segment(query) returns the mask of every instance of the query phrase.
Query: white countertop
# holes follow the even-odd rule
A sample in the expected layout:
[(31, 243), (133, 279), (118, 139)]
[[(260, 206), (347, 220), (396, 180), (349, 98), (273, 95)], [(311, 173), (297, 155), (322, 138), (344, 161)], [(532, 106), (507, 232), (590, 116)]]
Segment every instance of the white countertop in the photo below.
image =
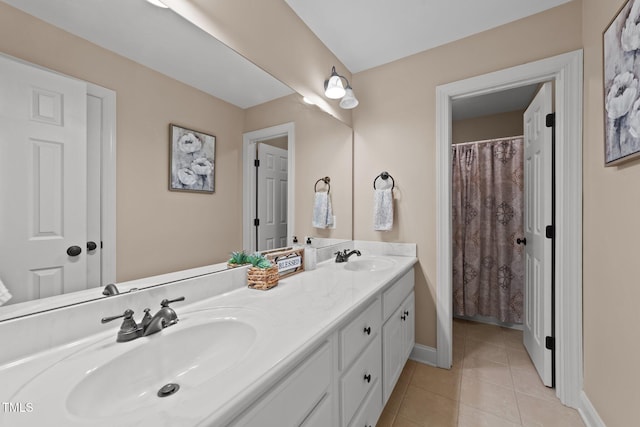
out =
[[(239, 307), (259, 313), (266, 319), (264, 327), (265, 335), (244, 362), (217, 375), (214, 380), (198, 386), (198, 393), (187, 393), (182, 390), (154, 405), (153, 413), (132, 411), (118, 416), (101, 419), (88, 419), (67, 414), (62, 392), (52, 383), (50, 392), (42, 391), (40, 398), (28, 395), (29, 380), (57, 362), (76, 354), (82, 349), (100, 342), (105, 353), (143, 344), (142, 338), (128, 343), (115, 343), (115, 335), (120, 323), (104, 332), (0, 367), (0, 402), (30, 403), (33, 410), (20, 413), (0, 411), (0, 425), (15, 426), (37, 426), (45, 419), (48, 425), (83, 426), (87, 425), (124, 426), (175, 426), (224, 425), (230, 421), (319, 345), (341, 323), (385, 288), (412, 268), (417, 259), (410, 256), (384, 256), (395, 262), (395, 266), (386, 270), (373, 272), (354, 272), (344, 269), (345, 265), (327, 261), (319, 264), (316, 270), (303, 272), (280, 280), (278, 286), (267, 291), (249, 289), (245, 287), (192, 304), (178, 303), (172, 305), (184, 322), (171, 327), (176, 329), (187, 323), (190, 314), (199, 310), (222, 307)], [(162, 332), (145, 339), (162, 339)], [(105, 395), (103, 399), (107, 402), (110, 397)]]

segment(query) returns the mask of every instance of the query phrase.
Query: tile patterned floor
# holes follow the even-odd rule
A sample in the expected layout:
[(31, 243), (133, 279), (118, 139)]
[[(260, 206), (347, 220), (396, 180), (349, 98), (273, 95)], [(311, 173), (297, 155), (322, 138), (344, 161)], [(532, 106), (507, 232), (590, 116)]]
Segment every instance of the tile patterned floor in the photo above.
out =
[(378, 422), (377, 427), (493, 427), (532, 426), (585, 427), (578, 412), (561, 404), (555, 396), (555, 390), (545, 387), (541, 382), (522, 344), (522, 332), (490, 325), (464, 321), (456, 319), (453, 325), (453, 368), (449, 370), (440, 369), (409, 360)]

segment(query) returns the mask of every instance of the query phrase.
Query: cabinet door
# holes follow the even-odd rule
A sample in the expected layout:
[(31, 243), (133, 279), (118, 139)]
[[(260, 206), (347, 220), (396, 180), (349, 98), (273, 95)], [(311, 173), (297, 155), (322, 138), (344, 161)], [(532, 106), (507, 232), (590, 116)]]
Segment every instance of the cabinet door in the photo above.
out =
[(415, 303), (414, 292), (412, 291), (391, 316), (383, 327), (383, 402), (386, 403), (389, 398), (415, 343)]
[[(415, 301), (414, 292), (411, 293), (402, 305), (402, 313), (401, 319), (403, 320), (403, 347), (404, 351), (402, 364), (404, 364), (409, 357), (415, 344)], [(402, 319), (403, 315), (405, 319)]]
[(401, 317), (402, 307), (399, 307), (390, 317), (384, 325), (382, 334), (383, 336), (383, 404), (386, 404), (397, 381), (404, 365), (406, 350), (404, 343), (404, 323)]

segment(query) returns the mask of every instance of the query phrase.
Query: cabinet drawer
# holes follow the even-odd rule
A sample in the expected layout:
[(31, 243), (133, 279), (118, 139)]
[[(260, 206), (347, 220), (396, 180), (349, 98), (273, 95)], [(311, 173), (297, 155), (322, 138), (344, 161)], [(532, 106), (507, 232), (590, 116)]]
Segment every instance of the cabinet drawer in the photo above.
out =
[(341, 421), (343, 426), (348, 425), (351, 420), (363, 401), (365, 397), (381, 380), (381, 341), (380, 336), (378, 333), (375, 338), (343, 376), (340, 381)]
[(318, 404), (323, 398), (331, 407), (331, 399), (328, 391), (331, 381), (332, 371), (332, 353), (330, 344), (326, 343), (319, 348), (300, 365), (287, 375), (283, 381), (271, 390), (267, 392), (232, 425), (236, 427), (243, 426), (254, 426), (258, 427), (271, 426), (298, 426), (312, 413)]
[(414, 271), (412, 268), (391, 287), (384, 292), (382, 299), (383, 317), (383, 321), (386, 321), (391, 315), (400, 305), (409, 293), (413, 290), (414, 284)]
[(377, 381), (373, 389), (366, 398), (360, 409), (354, 416), (348, 427), (375, 427), (382, 411), (382, 392), (381, 381)]
[(362, 351), (379, 333), (381, 325), (381, 305), (379, 297), (374, 302), (352, 321), (340, 331), (340, 347), (341, 351), (340, 358), (340, 369), (343, 370), (349, 366)]

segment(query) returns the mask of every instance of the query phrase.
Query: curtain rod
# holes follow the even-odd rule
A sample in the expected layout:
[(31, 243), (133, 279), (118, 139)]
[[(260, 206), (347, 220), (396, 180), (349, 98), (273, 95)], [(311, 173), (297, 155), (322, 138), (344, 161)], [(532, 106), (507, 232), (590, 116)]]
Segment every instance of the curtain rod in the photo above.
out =
[(518, 138), (522, 138), (525, 136), (523, 135), (515, 135), (517, 136), (504, 137), (500, 138), (488, 139), (484, 140), (467, 142), (452, 144), (451, 147), (461, 146), (475, 144), (485, 143), (504, 140), (514, 139)]

